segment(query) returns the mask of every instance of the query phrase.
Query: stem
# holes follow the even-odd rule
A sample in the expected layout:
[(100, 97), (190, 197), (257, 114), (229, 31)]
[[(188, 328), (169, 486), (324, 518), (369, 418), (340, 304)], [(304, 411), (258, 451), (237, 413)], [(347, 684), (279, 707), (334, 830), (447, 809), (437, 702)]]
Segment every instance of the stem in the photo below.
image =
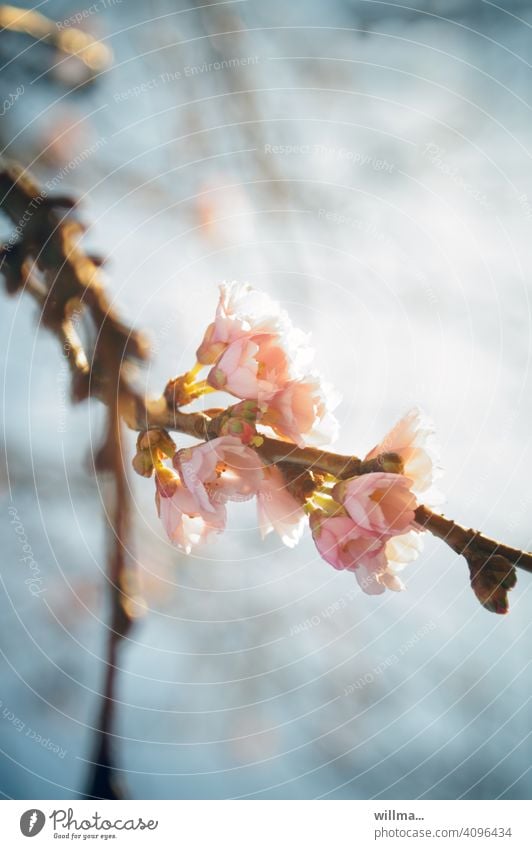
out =
[(49, 43), (67, 55), (73, 57), (84, 66), (87, 80), (91, 80), (94, 76), (109, 67), (112, 61), (112, 53), (106, 45), (93, 38), (83, 30), (72, 27), (59, 28), (56, 22), (33, 10), (26, 10), (3, 4), (0, 8), (0, 28), (27, 35), (39, 42)]
[[(0, 204), (16, 227), (29, 214), (26, 224), (18, 240), (2, 251), (2, 269), (10, 294), (24, 287), (41, 305), (43, 322), (53, 331), (66, 349), (72, 373), (73, 396), (78, 400), (89, 395), (100, 398), (105, 404), (119, 404), (119, 414), (130, 428), (139, 431), (157, 427), (180, 432), (202, 440), (214, 439), (218, 434), (218, 413), (184, 413), (169, 404), (170, 393), (155, 401), (145, 401), (135, 390), (122, 366), (128, 360), (143, 359), (145, 355), (142, 337), (125, 326), (116, 316), (107, 297), (98, 266), (77, 244), (81, 230), (56, 209), (53, 202), (25, 170), (13, 163), (0, 170)], [(281, 440), (265, 437), (258, 451), (265, 464), (285, 463), (311, 471), (328, 474), (340, 479), (375, 471), (389, 470), (387, 459), (394, 463), (394, 455), (384, 454), (368, 463), (354, 456), (340, 455), (307, 447), (301, 448)], [(521, 568), (532, 572), (532, 555), (494, 541), (471, 529), (467, 529), (421, 505), (417, 512), (419, 524), (444, 541), (460, 554), (471, 547), (488, 554), (497, 552)], [(99, 333), (99, 343), (91, 358), (85, 355), (71, 322), (72, 301), (76, 300), (90, 315)], [(44, 285), (30, 273), (34, 264), (44, 277)], [(115, 373), (110, 375), (109, 356), (114, 361)], [(195, 377), (200, 370), (197, 363), (189, 373)], [(109, 393), (109, 385), (113, 386), (116, 394)]]
[[(309, 447), (299, 448), (291, 443), (266, 437), (262, 445), (255, 449), (266, 464), (288, 463), (306, 470), (329, 474), (339, 479), (346, 479), (353, 476), (381, 471), (391, 462), (397, 462), (397, 454), (385, 453), (370, 461), (364, 461), (355, 456), (341, 455)], [(416, 520), (423, 528), (444, 541), (460, 555), (468, 548), (473, 548), (479, 552), (504, 556), (514, 565), (528, 572), (532, 572), (532, 554), (500, 543), (473, 529), (466, 529), (452, 520), (434, 513), (423, 505), (416, 510)], [(217, 437), (218, 411), (211, 411), (215, 414), (211, 417), (203, 413), (184, 413), (179, 410), (161, 409), (161, 402), (154, 402), (146, 406), (142, 404), (143, 413), (137, 408), (137, 416), (127, 420), (130, 428), (137, 430), (159, 427), (180, 432), (202, 440), (208, 440)]]
[(196, 361), (195, 365), (186, 373), (185, 378), (185, 383), (193, 383), (198, 374), (204, 369), (204, 365)]
[(100, 457), (104, 470), (109, 462), (114, 485), (109, 551), (108, 576), (111, 611), (107, 646), (106, 671), (97, 729), (93, 746), (92, 768), (88, 780), (86, 798), (111, 799), (126, 798), (114, 770), (114, 757), (112, 744), (115, 715), (115, 698), (117, 674), (120, 670), (118, 659), (120, 645), (131, 629), (133, 622), (131, 596), (133, 589), (134, 571), (130, 563), (126, 545), (130, 523), (130, 496), (126, 473), (122, 458), (121, 419), (115, 402), (110, 408), (107, 439), (100, 451)]
[(186, 386), (193, 395), (194, 395), (194, 399), (203, 395), (215, 392), (217, 390), (209, 385), (206, 380), (203, 380), (198, 382), (192, 382)]
[[(382, 471), (383, 458), (397, 455), (385, 455), (370, 461), (362, 461), (358, 457), (338, 454), (311, 447), (299, 448), (292, 443), (264, 436), (263, 444), (256, 449), (266, 464), (275, 464), (286, 462), (309, 470), (330, 474), (337, 478), (343, 479), (372, 471)], [(161, 428), (182, 433), (198, 439), (207, 440), (218, 437), (219, 415), (209, 416), (204, 412), (185, 413), (178, 409), (170, 409), (163, 398), (146, 403), (138, 402), (123, 411), (124, 420), (131, 429), (141, 431), (151, 428)]]
[[(114, 502), (110, 511), (110, 535), (107, 563), (111, 612), (104, 684), (94, 743), (93, 765), (86, 795), (98, 798), (119, 798), (119, 791), (113, 770), (112, 735), (118, 652), (119, 645), (131, 627), (133, 606), (131, 601), (133, 574), (127, 555), (130, 510), (129, 491), (121, 450), (122, 410), (142, 403), (131, 382), (131, 366), (146, 357), (146, 346), (141, 336), (120, 321), (107, 295), (98, 263), (85, 254), (79, 244), (82, 228), (64, 209), (72, 209), (76, 204), (63, 197), (54, 200), (16, 163), (0, 168), (0, 205), (14, 224), (16, 234), (1, 251), (1, 268), (9, 294), (23, 289), (36, 300), (40, 308), (40, 322), (56, 336), (69, 363), (72, 379), (71, 387), (74, 401), (96, 395), (108, 408), (108, 424), (105, 439), (97, 454), (97, 469), (111, 473), (114, 485)], [(96, 340), (87, 355), (76, 329), (77, 321), (88, 320), (92, 323), (91, 337)]]
[(532, 554), (503, 544), (484, 535), (473, 529), (466, 529), (452, 520), (434, 513), (428, 507), (420, 506), (416, 512), (416, 520), (418, 524), (442, 540), (458, 554), (462, 555), (466, 550), (473, 550), (486, 555), (498, 555), (505, 558), (514, 565), (524, 570), (532, 573)]
[[(96, 735), (92, 771), (86, 795), (98, 798), (118, 798), (120, 794), (113, 768), (112, 738), (118, 654), (120, 646), (132, 625), (131, 582), (133, 573), (127, 554), (130, 506), (127, 479), (121, 452), (121, 420), (137, 432), (157, 427), (180, 432), (202, 441), (218, 437), (223, 411), (185, 413), (175, 406), (182, 377), (169, 382), (166, 392), (160, 399), (149, 401), (140, 396), (132, 382), (133, 366), (146, 358), (146, 346), (142, 336), (128, 327), (118, 318), (106, 293), (98, 262), (86, 254), (78, 244), (83, 228), (63, 211), (74, 208), (76, 203), (68, 198), (50, 198), (24, 169), (14, 163), (0, 167), (0, 205), (12, 222), (17, 234), (0, 252), (2, 272), (10, 295), (24, 289), (41, 307), (40, 320), (58, 339), (70, 364), (74, 401), (96, 396), (109, 408), (108, 431), (99, 455), (101, 469), (106, 469), (113, 474), (115, 500), (111, 523), (114, 538), (109, 548), (108, 569), (111, 615), (107, 652), (107, 666)], [(265, 464), (279, 464), (293, 471), (292, 484), (301, 487), (298, 470), (331, 475), (338, 480), (373, 472), (400, 470), (400, 458), (395, 454), (385, 453), (370, 461), (308, 447), (300, 448), (282, 440), (265, 437), (257, 450)], [(444, 541), (458, 554), (501, 555), (516, 566), (532, 573), (532, 554), (504, 545), (420, 506), (415, 513), (418, 524)], [(95, 342), (89, 351), (84, 351), (73, 320), (74, 312), (91, 320)], [(189, 374), (193, 380), (201, 369), (196, 365)]]

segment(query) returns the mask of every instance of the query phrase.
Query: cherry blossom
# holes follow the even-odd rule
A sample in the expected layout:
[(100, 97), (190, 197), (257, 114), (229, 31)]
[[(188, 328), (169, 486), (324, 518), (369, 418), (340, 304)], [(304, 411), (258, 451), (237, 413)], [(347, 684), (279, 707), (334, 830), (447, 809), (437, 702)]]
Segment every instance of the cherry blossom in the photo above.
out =
[(192, 548), (200, 543), (207, 541), (212, 534), (219, 533), (225, 529), (226, 515), (224, 504), (219, 504), (208, 512), (204, 511), (192, 493), (172, 470), (165, 467), (156, 474), (156, 502), (158, 513), (168, 537), (177, 547), (189, 555)]
[(256, 290), (247, 284), (234, 282), (220, 284), (220, 296), (214, 321), (208, 326), (197, 352), (197, 361), (205, 365), (211, 365), (219, 358), (229, 344), (243, 337), (260, 333), (276, 334), (287, 328), (290, 324), (288, 317), (281, 309), (279, 304), (271, 299), (267, 294)]
[(263, 538), (272, 531), (277, 531), (284, 544), (291, 548), (298, 543), (302, 535), (305, 521), (305, 516), (300, 502), (288, 491), (284, 477), (276, 466), (269, 466), (264, 469), (264, 475), (257, 493), (257, 504), (259, 525)]
[(384, 452), (389, 452), (398, 454), (403, 462), (404, 474), (412, 480), (412, 491), (418, 495), (423, 494), (424, 503), (436, 503), (441, 501), (441, 497), (433, 488), (435, 480), (441, 475), (441, 469), (439, 463), (439, 454), (434, 435), (434, 427), (432, 421), (418, 409), (414, 408), (405, 415), (380, 442), (366, 455), (366, 460), (374, 459)]
[(312, 375), (300, 381), (294, 380), (288, 381), (284, 387), (271, 398), (261, 419), (262, 423), (270, 426), (278, 436), (293, 442), (300, 447), (307, 445), (322, 445), (330, 443), (336, 439), (338, 431), (338, 422), (332, 412), (340, 399), (332, 393), (331, 388), (323, 384), (318, 375)]
[(412, 481), (403, 475), (379, 472), (353, 477), (337, 484), (332, 495), (345, 509), (362, 533), (368, 536), (398, 535), (415, 528), (415, 512), (417, 501), (411, 490)]
[(236, 436), (222, 436), (191, 448), (182, 449), (176, 453), (173, 462), (183, 483), (193, 495), (197, 502), (206, 513), (216, 512), (219, 506), (227, 501), (243, 501), (251, 499), (256, 494), (263, 479), (263, 469), (261, 461), (255, 451), (244, 445)]

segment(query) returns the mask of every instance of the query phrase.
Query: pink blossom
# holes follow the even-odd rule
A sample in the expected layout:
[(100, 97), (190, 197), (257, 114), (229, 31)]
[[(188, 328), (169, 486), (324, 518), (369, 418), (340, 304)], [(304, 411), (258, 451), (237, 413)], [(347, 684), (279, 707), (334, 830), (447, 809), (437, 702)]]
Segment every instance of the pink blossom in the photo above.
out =
[(414, 408), (403, 417), (375, 448), (366, 456), (367, 460), (377, 458), (381, 453), (389, 452), (398, 454), (402, 459), (405, 475), (412, 480), (412, 490), (417, 494), (431, 492), (428, 500), (426, 493), (423, 498), (425, 504), (429, 501), (433, 504), (441, 500), (438, 493), (431, 491), (435, 481), (441, 474), (438, 449), (435, 443), (434, 427), (430, 419), (423, 415), (418, 409)]
[(420, 544), (415, 533), (411, 533), (392, 538), (365, 536), (350, 516), (341, 515), (329, 516), (319, 510), (311, 514), (310, 525), (315, 543), (321, 556), (335, 568), (353, 572), (360, 587), (367, 594), (373, 595), (382, 594), (387, 589), (398, 591), (404, 590), (404, 585), (396, 573), (408, 562), (416, 557)]
[(264, 475), (257, 493), (257, 504), (259, 525), (263, 539), (269, 533), (274, 530), (278, 533), (284, 544), (291, 548), (298, 543), (302, 535), (305, 517), (301, 505), (287, 489), (285, 480), (282, 474), (276, 466), (269, 466), (264, 468)]
[(197, 361), (205, 365), (213, 364), (221, 355), (228, 345), (244, 336), (248, 336), (260, 333), (276, 333), (289, 326), (289, 319), (277, 303), (264, 293), (254, 290), (248, 284), (224, 283), (220, 285), (220, 296), (214, 321), (208, 327), (197, 352)]
[(225, 527), (226, 518), (225, 507), (220, 503), (215, 510), (210, 510), (208, 514), (204, 512), (192, 493), (183, 485), (178, 476), (167, 468), (164, 475), (156, 476), (156, 503), (159, 517), (170, 540), (182, 550), (188, 554), (195, 545), (205, 541), (214, 533), (220, 533)]
[(362, 534), (369, 536), (382, 536), (389, 537), (403, 533), (415, 527), (415, 512), (417, 501), (411, 490), (411, 481), (403, 475), (379, 472), (352, 478), (337, 484), (333, 491), (333, 497), (341, 503)]
[(354, 571), (356, 579), (361, 589), (368, 595), (379, 595), (383, 593), (388, 589), (395, 591), (400, 591), (404, 589), (404, 584), (388, 570), (385, 553), (379, 557), (370, 562), (362, 562)]
[(332, 442), (337, 437), (338, 423), (332, 412), (338, 400), (333, 396), (329, 387), (322, 385), (319, 376), (313, 375), (301, 380), (291, 380), (269, 400), (266, 412), (261, 416), (261, 422), (268, 425), (281, 437), (296, 443), (300, 448), (307, 444), (320, 445)]
[(368, 594), (381, 594), (386, 590), (387, 579), (382, 580), (387, 573), (388, 566), (385, 552), (386, 542), (382, 538), (362, 536), (358, 527), (349, 516), (336, 516), (328, 517), (320, 516), (319, 512), (311, 514), (310, 523), (314, 540), (321, 556), (335, 568), (353, 572), (362, 590)]
[(222, 436), (191, 448), (182, 449), (176, 453), (173, 461), (182, 481), (205, 513), (216, 513), (219, 507), (227, 501), (244, 501), (253, 497), (258, 490), (263, 478), (262, 464), (256, 452), (244, 445), (236, 436)]
[(347, 515), (338, 515), (328, 516), (320, 511), (316, 511), (311, 514), (310, 523), (312, 534), (316, 545), (321, 556), (336, 569), (354, 571), (363, 568), (371, 570), (385, 568), (386, 561), (384, 556), (385, 542), (377, 537), (363, 537), (356, 523)]
[(284, 386), (289, 378), (289, 369), (290, 365), (288, 355), (276, 334), (262, 334), (243, 337), (230, 344), (209, 373), (207, 381), (213, 388), (225, 391), (239, 398), (257, 400), (261, 403), (270, 399)]
[(336, 569), (342, 570), (347, 568), (343, 555), (343, 547), (350, 534), (356, 532), (356, 526), (350, 517), (346, 515), (330, 517), (318, 510), (311, 513), (310, 520), (310, 527), (315, 544), (322, 558)]
[(398, 576), (397, 573), (402, 571), (409, 563), (414, 561), (418, 556), (423, 546), (423, 539), (421, 534), (415, 531), (411, 531), (405, 534), (394, 537), (386, 543), (385, 551), (387, 562), (387, 567), (385, 573), (380, 577), (381, 582), (385, 584), (387, 588), (397, 591), (401, 591), (405, 589), (404, 585)]
[(386, 588), (395, 592), (402, 592), (406, 588), (397, 573), (403, 570), (406, 565), (416, 559), (422, 547), (422, 536), (413, 530), (405, 534), (394, 537), (386, 543), (384, 551), (384, 568), (378, 568), (374, 570), (364, 570), (355, 573), (360, 585), (367, 594), (381, 594)]
[(416, 560), (423, 548), (423, 535), (416, 531), (410, 531), (405, 534), (394, 537), (386, 543), (386, 555), (390, 568), (395, 572), (401, 571), (408, 564)]

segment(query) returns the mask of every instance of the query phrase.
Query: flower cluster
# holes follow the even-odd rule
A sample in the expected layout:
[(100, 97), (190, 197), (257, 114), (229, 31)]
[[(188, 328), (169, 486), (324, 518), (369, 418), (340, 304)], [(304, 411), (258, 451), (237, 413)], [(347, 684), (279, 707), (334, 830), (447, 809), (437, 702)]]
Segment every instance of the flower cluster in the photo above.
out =
[[(321, 445), (335, 434), (337, 424), (332, 412), (336, 401), (316, 373), (307, 371), (312, 356), (305, 335), (293, 327), (287, 315), (269, 298), (245, 285), (223, 284), (214, 322), (209, 325), (197, 353), (196, 367), (178, 380), (182, 398), (196, 399), (205, 392), (224, 391), (240, 400), (216, 416), (216, 432), (208, 441), (178, 451), (166, 433), (152, 430), (140, 436), (134, 466), (143, 476), (155, 471), (157, 509), (169, 539), (186, 552), (225, 528), (228, 502), (256, 499), (259, 525), (263, 536), (275, 530), (287, 546), (294, 546), (301, 538), (306, 516), (319, 554), (336, 569), (353, 571), (362, 589), (370, 595), (404, 588), (398, 574), (405, 565), (416, 558), (421, 548), (421, 528), (416, 522), (417, 497), (434, 498), (433, 484), (439, 472), (431, 424), (416, 410), (409, 412), (363, 460), (359, 475), (344, 479), (307, 469), (307, 486), (298, 485), (283, 464), (276, 465), (260, 452), (268, 431), (300, 448), (313, 444)], [(205, 381), (195, 380), (203, 367), (210, 368)]]
[(222, 436), (196, 446), (178, 451), (174, 454), (172, 468), (159, 462), (155, 467), (157, 508), (168, 538), (188, 554), (193, 546), (224, 530), (226, 522), (226, 503), (232, 501), (246, 501), (256, 497), (257, 501), (259, 526), (263, 536), (274, 530), (278, 532), (285, 544), (292, 547), (298, 542), (303, 530), (304, 514), (301, 505), (289, 491), (282, 475), (276, 466), (264, 466), (257, 453), (235, 436)]
[(307, 445), (323, 445), (334, 440), (338, 426), (332, 411), (339, 399), (335, 398), (330, 387), (323, 383), (317, 373), (308, 371), (313, 353), (304, 334), (292, 325), (287, 314), (265, 294), (257, 292), (245, 284), (223, 284), (214, 322), (209, 325), (197, 353), (198, 364), (210, 367), (206, 383), (214, 389), (224, 391), (240, 399), (253, 400), (258, 404), (257, 421), (268, 426), (282, 439), (293, 442), (300, 447)]
[(373, 472), (333, 484), (316, 495), (317, 509), (311, 513), (310, 522), (313, 537), (321, 556), (335, 568), (353, 571), (360, 586), (367, 594), (379, 594), (388, 589), (401, 592), (404, 586), (398, 575), (405, 565), (416, 559), (421, 549), (421, 529), (416, 522), (417, 494), (430, 492), (439, 473), (439, 468), (431, 425), (414, 409), (400, 420), (390, 433), (366, 456), (365, 461), (375, 460), (386, 453), (397, 455), (400, 472)]

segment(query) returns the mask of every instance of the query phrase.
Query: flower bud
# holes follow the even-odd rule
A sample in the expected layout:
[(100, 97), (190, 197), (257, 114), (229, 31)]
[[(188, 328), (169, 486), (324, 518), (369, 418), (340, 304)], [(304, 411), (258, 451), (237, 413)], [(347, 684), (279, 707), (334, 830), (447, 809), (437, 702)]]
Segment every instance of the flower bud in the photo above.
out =
[(167, 431), (161, 428), (153, 428), (139, 434), (137, 441), (137, 447), (140, 451), (149, 449), (153, 452), (155, 449), (159, 450), (162, 454), (169, 458), (173, 457), (176, 451), (176, 446), (173, 440), (170, 436)]
[(252, 442), (257, 435), (255, 425), (256, 419), (260, 409), (259, 405), (254, 401), (245, 400), (238, 404), (229, 407), (225, 413), (219, 419), (220, 422), (218, 432), (220, 436), (228, 435), (237, 437), (243, 444), (248, 445)]
[(396, 453), (389, 452), (381, 454), (379, 458), (382, 469), (385, 473), (403, 474), (404, 470), (404, 465), (400, 455)]
[(232, 417), (239, 417), (250, 423), (255, 423), (258, 415), (261, 411), (261, 406), (255, 400), (243, 400), (243, 401), (229, 408)]
[(154, 470), (153, 460), (150, 451), (138, 451), (132, 459), (132, 466), (136, 473), (144, 477), (151, 477)]
[(508, 593), (516, 584), (517, 579), (515, 567), (505, 558), (499, 555), (484, 555), (476, 553), (465, 554), (470, 570), (471, 586), (478, 600), (488, 611), (500, 614), (506, 614), (509, 609)]
[(194, 384), (190, 382), (188, 374), (184, 374), (168, 381), (163, 394), (167, 404), (170, 409), (177, 409), (190, 403), (200, 397), (201, 392), (195, 391)]
[(362, 464), (362, 469), (363, 473), (382, 472), (390, 474), (404, 474), (404, 464), (400, 455), (394, 452), (383, 452), (369, 459), (364, 460)]
[(144, 477), (151, 477), (154, 470), (155, 463), (165, 457), (172, 458), (176, 451), (176, 446), (174, 442), (167, 432), (161, 428), (153, 428), (140, 433), (137, 439), (137, 452), (132, 461), (133, 469), (140, 475)]
[(256, 434), (254, 426), (243, 419), (230, 417), (224, 420), (219, 429), (219, 436), (235, 436), (244, 444), (249, 444)]

